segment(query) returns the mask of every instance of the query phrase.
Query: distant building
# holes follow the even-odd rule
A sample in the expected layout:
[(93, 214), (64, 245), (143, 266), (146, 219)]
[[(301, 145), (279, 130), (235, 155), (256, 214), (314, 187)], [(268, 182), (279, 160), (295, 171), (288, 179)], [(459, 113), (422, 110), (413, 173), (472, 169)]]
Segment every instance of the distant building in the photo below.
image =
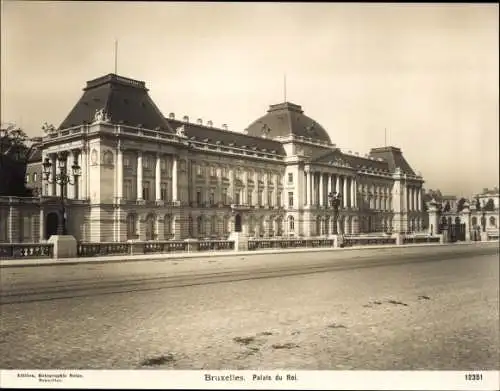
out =
[[(422, 230), (424, 214), (422, 195), (423, 178), (417, 174), (405, 159), (400, 149), (392, 146), (372, 149), (368, 155), (342, 151), (332, 142), (326, 130), (305, 114), (301, 106), (288, 102), (271, 105), (264, 115), (251, 123), (244, 133), (227, 130), (227, 126), (215, 127), (211, 121), (191, 120), (186, 116), (178, 118), (172, 113), (165, 117), (151, 99), (144, 82), (110, 74), (87, 82), (83, 95), (55, 132), (44, 137), (42, 146), (29, 162), (26, 177), (29, 186), (41, 191), (40, 211), (33, 211), (33, 226), (39, 227), (39, 233), (33, 233), (31, 240), (44, 239), (54, 233), (59, 214), (56, 197), (61, 196), (59, 187), (42, 179), (42, 160), (48, 157), (53, 164), (52, 177), (57, 175), (57, 154), (62, 151), (70, 151), (68, 167), (76, 160), (83, 170), (78, 183), (67, 190), (68, 231), (79, 240), (95, 242), (119, 242), (132, 239), (149, 240), (182, 239), (192, 237), (226, 237), (231, 231), (240, 229), (252, 236), (265, 237), (288, 236), (323, 236), (333, 232), (332, 210), (328, 205), (330, 192), (338, 192), (342, 199), (338, 227), (341, 232), (351, 234), (388, 231), (401, 232)], [(1, 227), (14, 226), (3, 208), (0, 232), (8, 232)], [(27, 239), (13, 232), (10, 239)]]
[[(483, 191), (477, 194), (474, 194), (472, 197), (473, 200), (479, 200), (481, 207), (485, 207), (488, 205), (492, 205), (494, 210), (498, 210), (500, 207), (500, 192), (498, 186), (493, 189), (483, 189)], [(489, 206), (488, 209), (492, 209)]]

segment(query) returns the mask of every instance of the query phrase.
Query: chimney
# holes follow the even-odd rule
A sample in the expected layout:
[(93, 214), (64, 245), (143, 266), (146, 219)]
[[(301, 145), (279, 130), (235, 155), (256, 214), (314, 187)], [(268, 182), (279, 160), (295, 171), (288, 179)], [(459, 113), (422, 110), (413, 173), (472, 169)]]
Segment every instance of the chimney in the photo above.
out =
[(204, 124), (203, 123), (203, 120), (200, 118), (197, 119), (197, 124), (200, 125)]
[(222, 124), (222, 129), (227, 130), (228, 130), (228, 125), (226, 124)]
[(170, 114), (169, 112), (169, 119), (173, 119), (171, 120), (175, 119), (175, 113), (171, 112)]
[(185, 122), (189, 122), (189, 116), (185, 115), (183, 118), (184, 123)]
[(210, 120), (208, 121), (207, 122), (207, 126), (212, 127), (213, 126), (213, 122)]

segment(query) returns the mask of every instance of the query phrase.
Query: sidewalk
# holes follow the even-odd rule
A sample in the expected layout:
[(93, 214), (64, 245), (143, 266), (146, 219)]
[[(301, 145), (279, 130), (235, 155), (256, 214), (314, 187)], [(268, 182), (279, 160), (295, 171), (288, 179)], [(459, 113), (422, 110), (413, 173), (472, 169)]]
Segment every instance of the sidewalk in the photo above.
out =
[(64, 259), (42, 258), (34, 259), (36, 258), (0, 260), (0, 268), (9, 267), (45, 266), (56, 265), (70, 265), (94, 263), (112, 263), (125, 262), (173, 260), (186, 259), (218, 257), (229, 257), (266, 255), (291, 253), (332, 252), (366, 250), (417, 247), (428, 247), (433, 246), (438, 247), (460, 245), (476, 245), (489, 242), (459, 242), (457, 243), (431, 243), (396, 245), (352, 246), (354, 247), (338, 248), (325, 247), (321, 248), (294, 248), (242, 251), (237, 252), (233, 250), (223, 251), (188, 252), (167, 254), (163, 253), (159, 254), (129, 255), (121, 255), (97, 257), (73, 258)]

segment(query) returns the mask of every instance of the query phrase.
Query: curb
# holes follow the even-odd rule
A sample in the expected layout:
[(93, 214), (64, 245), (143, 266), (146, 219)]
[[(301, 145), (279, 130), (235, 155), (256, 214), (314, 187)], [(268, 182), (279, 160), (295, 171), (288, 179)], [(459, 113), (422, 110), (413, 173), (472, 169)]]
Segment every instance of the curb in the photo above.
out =
[(13, 259), (7, 260), (0, 260), (0, 268), (17, 267), (46, 266), (89, 264), (116, 263), (151, 261), (164, 261), (184, 259), (192, 259), (212, 257), (224, 257), (253, 256), (279, 254), (310, 252), (335, 252), (365, 250), (375, 250), (405, 248), (459, 246), (470, 246), (490, 243), (488, 242), (463, 242), (459, 243), (426, 243), (416, 244), (392, 245), (361, 246), (341, 248), (311, 248), (289, 249), (275, 249), (237, 252), (233, 250), (227, 251), (198, 252), (170, 254), (155, 254), (122, 256), (122, 255), (102, 257), (76, 258), (64, 259), (49, 259), (45, 258), (17, 260)]

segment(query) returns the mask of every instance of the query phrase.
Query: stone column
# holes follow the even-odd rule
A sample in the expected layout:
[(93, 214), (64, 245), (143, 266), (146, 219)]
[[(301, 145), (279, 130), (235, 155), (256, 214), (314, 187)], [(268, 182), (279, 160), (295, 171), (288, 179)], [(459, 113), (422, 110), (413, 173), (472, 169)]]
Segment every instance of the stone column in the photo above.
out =
[(332, 193), (332, 179), (333, 179), (331, 174), (327, 174), (327, 206), (329, 202), (329, 200), (328, 196)]
[[(174, 202), (179, 200), (178, 199), (178, 161), (177, 156), (173, 155), (172, 170), (172, 199)], [(189, 174), (188, 176), (188, 180), (191, 180), (191, 176)], [(190, 201), (190, 194), (188, 198)]]
[(120, 145), (118, 145), (117, 152), (116, 174), (117, 177), (116, 182), (116, 190), (115, 195), (118, 201), (119, 202), (123, 197), (123, 151)]
[(465, 240), (470, 242), (471, 238), (471, 226), (470, 222), (471, 218), (471, 211), (468, 203), (466, 202), (462, 211), (461, 212), (463, 218), (461, 220), (465, 225)]
[(351, 207), (354, 208), (356, 207), (356, 185), (355, 178), (351, 178)]
[(310, 180), (311, 178), (310, 173), (308, 170), (306, 173), (305, 171), (306, 177), (306, 186), (305, 186), (306, 188), (305, 205), (311, 205), (310, 190), (309, 192), (310, 186)]
[(335, 175), (336, 179), (335, 191), (340, 195), (340, 175), (337, 174)]
[(309, 172), (309, 185), (308, 189), (309, 195), (308, 200), (309, 198), (309, 204), (311, 207), (314, 203), (313, 195), (314, 177), (314, 172), (310, 171)]
[(319, 177), (319, 203), (321, 207), (324, 206), (324, 173), (322, 172), (320, 172)]
[(348, 202), (347, 182), (348, 178), (349, 177), (345, 176), (343, 178), (343, 185), (342, 183), (343, 191), (343, 204), (344, 208), (347, 208), (348, 205), (347, 200)]
[(162, 200), (161, 199), (161, 155), (158, 153), (156, 157), (155, 174), (155, 197), (156, 201)]
[(418, 188), (417, 193), (417, 209), (418, 211), (422, 211), (422, 189), (420, 188)]
[(53, 196), (57, 196), (58, 194), (58, 187), (55, 181), (57, 173), (57, 158), (56, 154), (51, 154), (50, 157), (52, 165), (51, 168), (51, 174), (50, 178), (53, 182), (50, 184), (49, 188), (51, 188), (51, 191), (49, 191), (50, 195)]
[(41, 242), (45, 241), (45, 215), (43, 207), (40, 207), (39, 220), (39, 242)]
[(143, 200), (143, 194), (142, 190), (143, 186), (143, 160), (142, 151), (138, 151), (137, 154), (137, 200)]
[[(70, 151), (68, 154), (66, 166), (66, 173), (71, 180), (72, 182), (74, 178), (72, 167), (76, 161), (77, 157), (73, 151)], [(70, 183), (69, 182), (66, 186), (66, 197), (69, 199), (74, 199), (75, 197), (75, 185)]]
[(8, 237), (9, 243), (16, 243), (20, 242), (20, 235), (21, 237), (20, 228), (20, 223), (21, 215), (19, 209), (17, 205), (10, 205), (9, 209), (8, 220)]
[(81, 151), (80, 158), (81, 175), (80, 180), (81, 187), (80, 195), (79, 199), (87, 199), (87, 193), (88, 185), (87, 187), (88, 175), (88, 164), (87, 151), (86, 147), (83, 147)]

